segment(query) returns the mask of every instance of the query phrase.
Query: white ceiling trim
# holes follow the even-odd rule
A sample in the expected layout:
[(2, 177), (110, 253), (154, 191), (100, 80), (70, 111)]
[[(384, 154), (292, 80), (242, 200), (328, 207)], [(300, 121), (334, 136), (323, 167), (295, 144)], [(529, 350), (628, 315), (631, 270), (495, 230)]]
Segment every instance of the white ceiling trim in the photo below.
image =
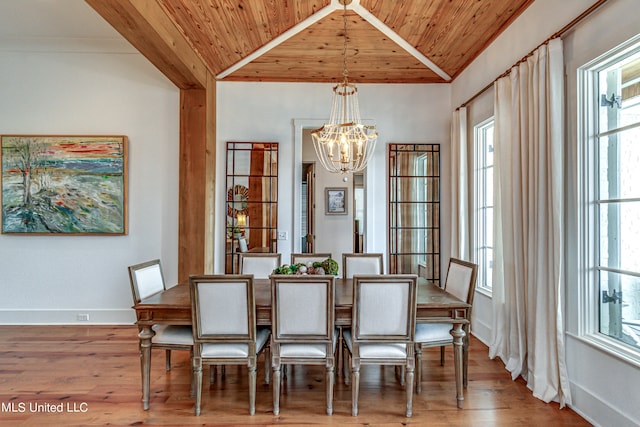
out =
[(445, 72), (394, 31), (363, 7), (359, 4), (359, 0), (353, 0), (352, 8), (355, 12), (397, 44), (407, 52), (433, 71), (447, 81), (451, 81), (451, 77)]
[(360, 4), (360, 0), (331, 0), (331, 3), (275, 38), (254, 52), (220, 73), (216, 77), (216, 79), (222, 79), (232, 73), (246, 65), (284, 42), (335, 11), (345, 7), (340, 1), (351, 1), (346, 5), (347, 9), (351, 9), (411, 55), (446, 81), (451, 81), (451, 77), (445, 72), (394, 31), (372, 14)]
[(341, 8), (343, 7), (337, 3), (337, 0), (332, 0), (332, 3), (315, 13), (283, 33), (252, 53), (217, 75), (215, 79), (222, 79), (232, 73), (246, 65), (284, 42), (302, 31), (311, 25), (315, 23), (332, 13), (337, 8), (336, 5)]

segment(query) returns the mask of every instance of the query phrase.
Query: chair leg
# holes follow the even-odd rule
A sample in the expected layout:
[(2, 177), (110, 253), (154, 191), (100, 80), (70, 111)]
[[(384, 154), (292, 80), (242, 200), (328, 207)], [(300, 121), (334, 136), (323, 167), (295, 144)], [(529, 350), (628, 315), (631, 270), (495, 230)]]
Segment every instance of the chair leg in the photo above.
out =
[(352, 389), (352, 416), (358, 416), (358, 401), (359, 393), (360, 367), (359, 362), (354, 362), (356, 363), (352, 363), (351, 373)]
[(249, 363), (248, 369), (249, 381), (249, 413), (252, 417), (255, 413), (256, 388), (256, 379), (257, 375), (256, 371), (255, 360)]
[(468, 346), (469, 344), (468, 339), (465, 339), (463, 346), (463, 388), (467, 388), (467, 384), (468, 380), (467, 376), (468, 370)]
[(342, 332), (343, 328), (339, 326), (338, 340), (336, 348), (337, 349), (335, 357), (336, 359), (336, 369), (338, 377), (344, 376), (342, 359), (343, 358), (342, 351), (341, 351), (343, 344)]
[(445, 346), (440, 346), (440, 362), (441, 366), (444, 366), (445, 356)]
[(273, 369), (272, 381), (273, 385), (273, 412), (275, 416), (279, 415), (280, 388), (281, 378), (281, 374), (279, 362), (278, 364), (274, 364)]
[(346, 345), (344, 345), (343, 350), (343, 373), (344, 381), (345, 385), (349, 385), (351, 381), (350, 380), (351, 375), (350, 364), (349, 365), (350, 359)]
[[(196, 380), (195, 373), (192, 368), (191, 388), (190, 389), (190, 396), (193, 397), (195, 396), (196, 388)], [(193, 346), (190, 351), (190, 359), (192, 362), (193, 364)]]
[(414, 367), (412, 361), (408, 361), (406, 369), (406, 417), (408, 418), (412, 417), (412, 404), (414, 385)]
[(270, 370), (271, 372), (270, 365), (270, 346), (269, 346), (265, 349), (264, 354), (264, 359), (265, 379), (265, 384), (270, 384)]
[(201, 400), (202, 384), (202, 362), (201, 358), (193, 358), (193, 372), (195, 380), (195, 413), (196, 417), (200, 415)]
[(333, 409), (333, 400), (334, 378), (334, 365), (332, 362), (327, 364), (326, 371), (326, 409), (327, 415), (332, 415)]
[(170, 371), (171, 369), (171, 350), (167, 350), (165, 351), (166, 357), (166, 371)]
[(416, 393), (421, 394), (422, 371), (422, 346), (420, 343), (416, 343), (415, 347), (416, 357), (416, 368), (415, 366), (416, 374)]

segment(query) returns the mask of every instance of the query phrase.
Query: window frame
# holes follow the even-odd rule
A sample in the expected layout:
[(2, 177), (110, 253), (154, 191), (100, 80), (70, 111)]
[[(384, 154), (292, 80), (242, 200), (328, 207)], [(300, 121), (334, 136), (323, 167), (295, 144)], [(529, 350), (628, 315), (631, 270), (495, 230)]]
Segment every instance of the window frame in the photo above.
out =
[[(473, 211), (472, 223), (473, 243), (473, 260), (479, 265), (476, 290), (490, 297), (492, 296), (492, 283), (483, 282), (485, 275), (483, 265), (484, 260), (481, 260), (479, 255), (481, 242), (483, 248), (488, 247), (485, 239), (480, 238), (486, 235), (486, 230), (480, 230), (479, 218), (480, 202), (480, 189), (482, 185), (483, 194), (482, 201), (483, 204), (482, 209), (487, 208), (485, 195), (486, 193), (486, 181), (484, 175), (482, 180), (478, 179), (480, 169), (486, 169), (487, 167), (484, 157), (480, 158), (480, 153), (484, 152), (484, 146), (486, 143), (486, 131), (491, 125), (495, 130), (495, 117), (492, 116), (474, 125), (473, 130)], [(492, 254), (494, 253), (495, 246), (491, 246)], [(495, 164), (491, 164), (491, 168), (495, 171)], [(481, 142), (483, 147), (478, 147)], [(492, 202), (491, 207), (495, 205)]]
[(599, 349), (613, 356), (636, 366), (640, 367), (640, 349), (631, 346), (600, 332), (600, 286), (599, 277), (600, 272), (599, 247), (600, 232), (597, 200), (599, 199), (597, 180), (598, 164), (597, 139), (602, 132), (598, 130), (600, 101), (598, 73), (640, 52), (640, 34), (578, 68), (577, 73), (577, 138), (578, 234), (578, 304), (578, 338)]

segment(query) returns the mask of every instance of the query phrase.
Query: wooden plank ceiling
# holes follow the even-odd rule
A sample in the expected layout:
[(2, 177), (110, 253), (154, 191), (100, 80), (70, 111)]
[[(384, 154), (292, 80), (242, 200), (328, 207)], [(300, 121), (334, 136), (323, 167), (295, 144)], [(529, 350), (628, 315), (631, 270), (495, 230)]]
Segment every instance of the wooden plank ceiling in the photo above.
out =
[[(157, 3), (211, 73), (220, 81), (334, 82), (342, 80), (344, 39), (343, 34), (343, 7), (338, 0), (153, 0)], [(357, 83), (445, 83), (454, 79), (518, 16), (535, 0), (351, 0), (347, 7), (347, 67), (349, 79)], [(97, 11), (106, 17), (105, 8), (113, 8), (110, 14), (117, 14), (118, 2), (88, 0), (89, 4), (101, 3)], [(142, 40), (132, 40), (131, 28), (123, 29), (112, 23), (136, 47)]]

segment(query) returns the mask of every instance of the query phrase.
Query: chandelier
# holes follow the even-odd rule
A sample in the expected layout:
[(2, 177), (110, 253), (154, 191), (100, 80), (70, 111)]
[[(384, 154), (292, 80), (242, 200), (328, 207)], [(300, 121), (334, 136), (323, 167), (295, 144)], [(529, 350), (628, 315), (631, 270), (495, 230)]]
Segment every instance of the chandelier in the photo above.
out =
[(323, 167), (330, 172), (339, 173), (348, 173), (359, 172), (365, 168), (373, 152), (378, 135), (374, 125), (363, 125), (360, 116), (356, 85), (348, 82), (347, 63), (347, 19), (346, 14), (347, 6), (352, 0), (339, 0), (344, 5), (343, 22), (344, 46), (343, 51), (343, 81), (333, 88), (333, 101), (329, 123), (311, 132), (315, 151)]

